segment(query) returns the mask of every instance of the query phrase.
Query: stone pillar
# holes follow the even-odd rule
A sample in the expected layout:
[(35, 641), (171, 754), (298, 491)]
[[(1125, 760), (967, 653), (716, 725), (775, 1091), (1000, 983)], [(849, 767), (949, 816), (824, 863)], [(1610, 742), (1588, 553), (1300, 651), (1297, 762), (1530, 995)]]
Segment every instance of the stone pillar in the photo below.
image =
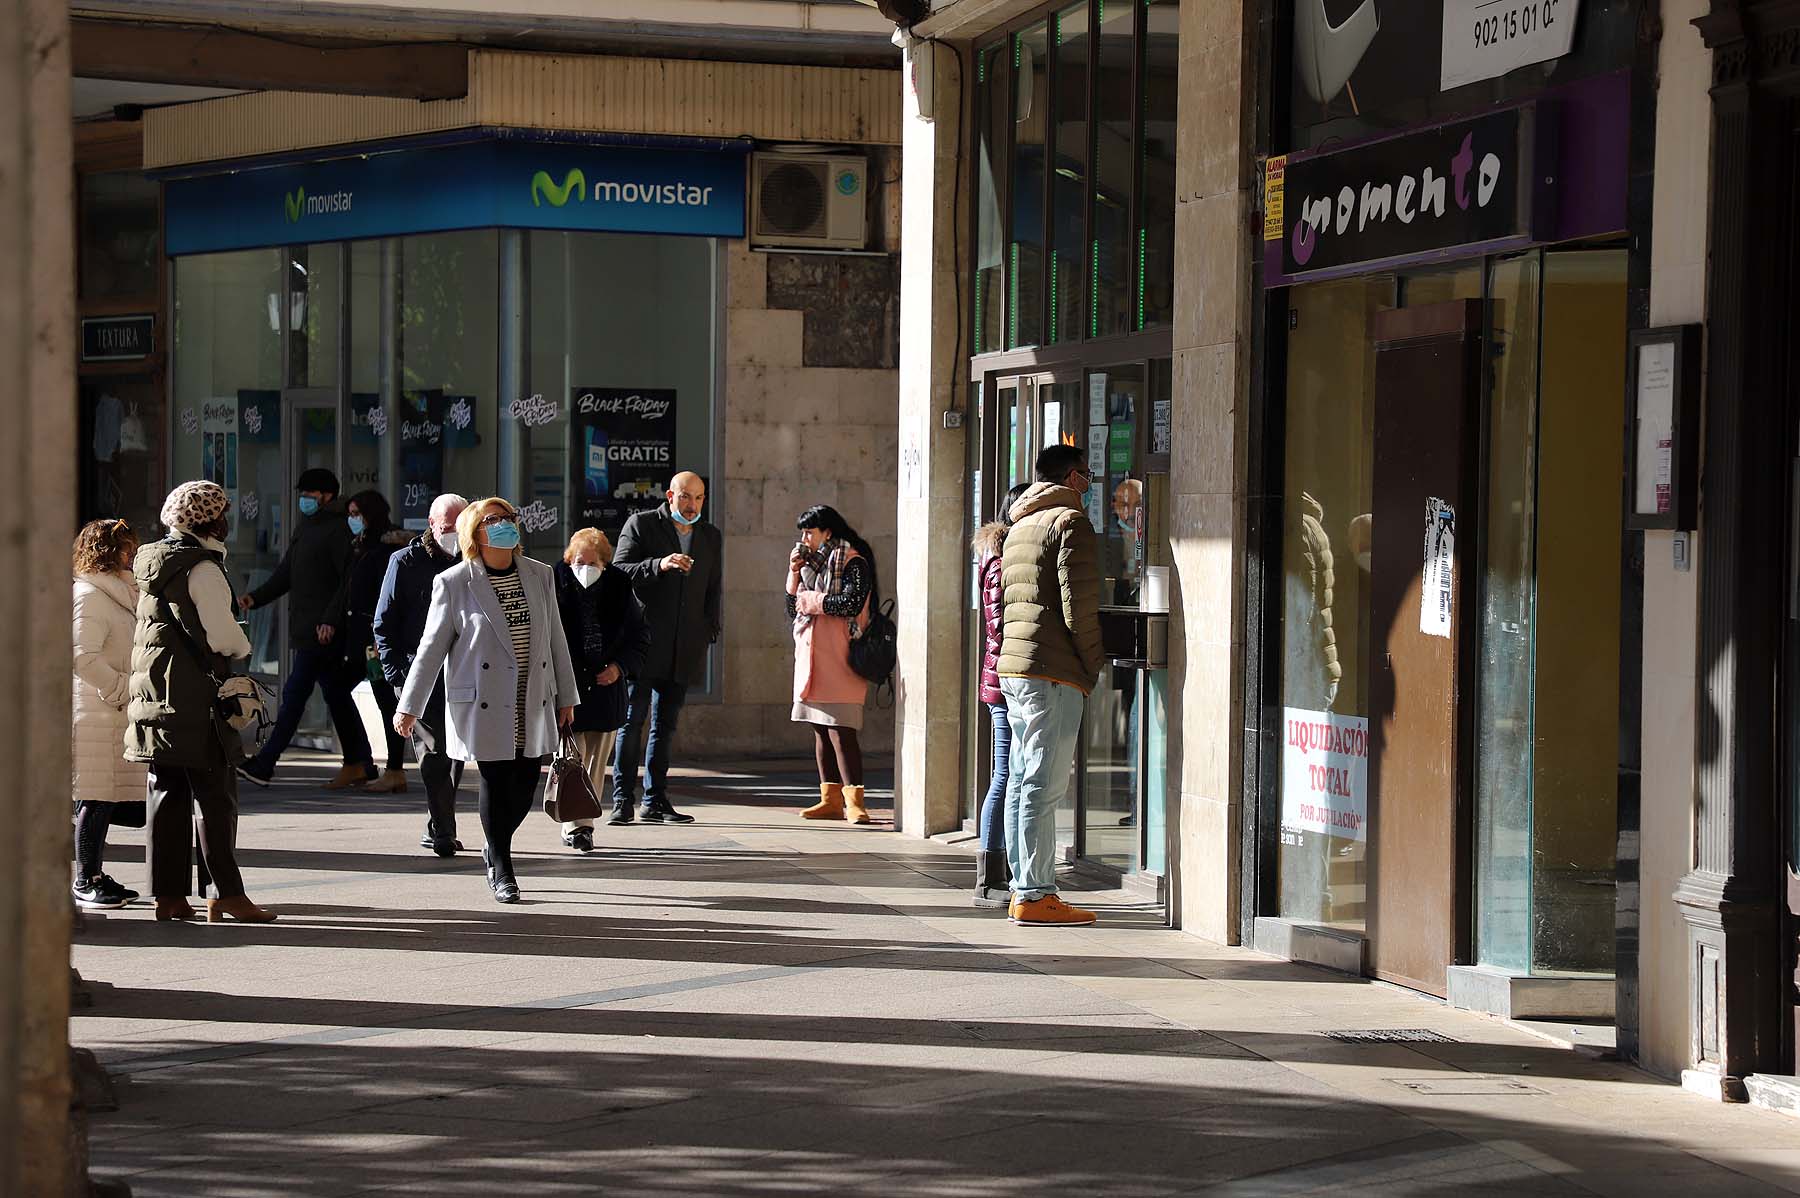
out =
[(945, 428), (946, 411), (967, 412), (965, 309), (958, 296), (969, 251), (968, 217), (970, 186), (957, 187), (964, 73), (958, 52), (943, 44), (919, 43), (908, 55), (936, 54), (934, 120), (924, 119), (908, 71), (903, 72), (905, 185), (902, 204), (901, 343), (899, 375), (897, 545), (893, 582), (899, 627), (895, 777), (897, 821), (901, 831), (925, 837), (957, 826), (961, 780), (963, 589), (968, 530), (963, 525), (966, 454), (965, 428)]
[(1784, 101), (1764, 91), (1757, 73), (1786, 60), (1775, 51), (1774, 28), (1753, 37), (1738, 4), (1719, 0), (1696, 23), (1713, 55), (1712, 116), (1704, 426), (1699, 540), (1696, 766), (1692, 866), (1674, 894), (1686, 927), (1690, 1047), (1685, 1086), (1720, 1098), (1744, 1100), (1744, 1077), (1780, 1068), (1788, 980), (1782, 976), (1780, 856), (1770, 851), (1782, 828), (1775, 803), (1787, 801), (1778, 768), (1781, 748), (1770, 704), (1780, 693), (1781, 625), (1786, 613), (1781, 547), (1786, 537), (1788, 412), (1781, 400), (1791, 322), (1781, 265), (1786, 237), (1795, 235), (1791, 198), (1781, 186), (1792, 136)]
[(1171, 544), (1173, 553), (1169, 704), (1171, 781), (1178, 780), (1179, 808), (1171, 813), (1172, 911), (1184, 929), (1225, 944), (1238, 941), (1242, 739), (1233, 730), (1244, 727), (1239, 665), (1242, 653), (1243, 472), (1253, 301), (1250, 279), (1253, 113), (1245, 99), (1253, 47), (1247, 0), (1206, 0), (1181, 6), (1176, 229)]
[(69, 935), (70, 598), (65, 570), (75, 515), (70, 70), (66, 5), (59, 0), (0, 0), (0, 224), (6, 243), (0, 254), (0, 400), (8, 435), (0, 439), (0, 468), (13, 501), (0, 508), (0, 538), (15, 569), (0, 593), (0, 751), (8, 781), (0, 790), (0, 822), (9, 829), (10, 861), (0, 873), (0, 1193), (53, 1196), (73, 1192), (81, 1147), (70, 1142), (68, 1053)]

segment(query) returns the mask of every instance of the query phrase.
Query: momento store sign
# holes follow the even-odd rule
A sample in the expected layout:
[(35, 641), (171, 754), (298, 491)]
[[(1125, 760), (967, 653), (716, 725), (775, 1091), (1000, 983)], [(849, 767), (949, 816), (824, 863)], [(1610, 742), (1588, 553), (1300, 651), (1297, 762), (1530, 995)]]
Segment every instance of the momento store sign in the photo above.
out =
[(1540, 239), (1552, 214), (1556, 164), (1553, 108), (1538, 102), (1334, 151), (1269, 158), (1265, 174), (1265, 274), (1270, 285), (1356, 274), (1378, 267), (1424, 262), (1522, 246)]

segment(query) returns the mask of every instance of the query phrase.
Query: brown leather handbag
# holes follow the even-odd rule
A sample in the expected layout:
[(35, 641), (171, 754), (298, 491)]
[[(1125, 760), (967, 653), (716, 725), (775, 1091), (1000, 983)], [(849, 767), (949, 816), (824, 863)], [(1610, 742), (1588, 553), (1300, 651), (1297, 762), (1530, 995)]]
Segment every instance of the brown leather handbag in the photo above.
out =
[(601, 804), (572, 738), (565, 733), (562, 738), (558, 750), (549, 763), (549, 773), (543, 804), (545, 814), (559, 823), (598, 818), (601, 813)]

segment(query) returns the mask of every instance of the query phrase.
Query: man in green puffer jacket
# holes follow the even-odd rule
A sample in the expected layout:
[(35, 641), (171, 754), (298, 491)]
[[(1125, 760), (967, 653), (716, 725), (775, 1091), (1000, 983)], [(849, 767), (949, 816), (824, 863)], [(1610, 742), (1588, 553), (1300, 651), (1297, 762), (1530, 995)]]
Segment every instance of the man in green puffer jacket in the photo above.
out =
[(1082, 499), (1093, 482), (1078, 448), (1058, 444), (1043, 449), (1034, 465), (1037, 482), (1011, 506), (1013, 521), (1002, 556), (1003, 640), (996, 666), (1012, 733), (1011, 768), (1005, 807), (1005, 830), (1013, 894), (1008, 916), (1016, 925), (1067, 926), (1094, 923), (1094, 913), (1065, 904), (1058, 895), (1055, 874), (1055, 809), (1067, 790), (1087, 694), (1095, 687), (1102, 664), (1099, 610), (1100, 581), (1095, 533), (1086, 516)]

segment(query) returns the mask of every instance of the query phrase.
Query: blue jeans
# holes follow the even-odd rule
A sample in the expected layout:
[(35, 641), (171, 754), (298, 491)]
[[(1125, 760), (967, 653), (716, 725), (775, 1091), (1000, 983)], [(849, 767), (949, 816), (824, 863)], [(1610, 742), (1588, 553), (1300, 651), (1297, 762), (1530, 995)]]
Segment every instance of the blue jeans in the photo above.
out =
[(619, 730), (613, 762), (613, 802), (628, 803), (636, 796), (639, 765), (643, 758), (643, 735), (645, 723), (649, 723), (648, 760), (644, 765), (642, 798), (645, 806), (665, 799), (670, 753), (678, 719), (687, 694), (688, 685), (670, 680), (634, 680), (628, 683), (628, 704), (627, 723)]
[(1008, 676), (999, 680), (1005, 698), (1011, 735), (1011, 770), (1005, 804), (1005, 838), (1014, 896), (1021, 901), (1033, 901), (1057, 892), (1055, 873), (1056, 839), (1056, 808), (1068, 791), (1076, 746), (1079, 737), (1086, 696), (1077, 688), (1040, 679)]
[(347, 765), (372, 765), (373, 759), (360, 714), (350, 694), (360, 675), (350, 675), (343, 666), (343, 646), (312, 646), (294, 647), (276, 718), (264, 746), (249, 766), (251, 772), (267, 777), (291, 741), (315, 685), (321, 687)]
[(978, 817), (980, 851), (985, 852), (1006, 852), (1005, 811), (1010, 764), (1011, 729), (1006, 704), (1002, 702), (988, 704), (992, 722), (992, 770), (990, 784)]

